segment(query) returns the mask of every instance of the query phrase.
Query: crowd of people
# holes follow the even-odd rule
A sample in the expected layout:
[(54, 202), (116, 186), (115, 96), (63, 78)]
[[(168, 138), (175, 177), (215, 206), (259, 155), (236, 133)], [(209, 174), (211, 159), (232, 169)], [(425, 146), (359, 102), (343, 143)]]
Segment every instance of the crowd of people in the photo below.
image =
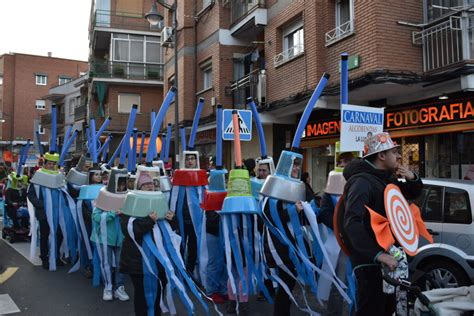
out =
[[(261, 287), (255, 294), (249, 291), (234, 293), (227, 273), (223, 224), (219, 210), (205, 212), (205, 232), (200, 232), (201, 227), (196, 227), (192, 204), (185, 194), (192, 195), (192, 191), (186, 190), (181, 199), (182, 214), (178, 216), (168, 208), (164, 217), (153, 211), (146, 216), (135, 217), (122, 213), (121, 209), (103, 209), (97, 193), (91, 199), (80, 195), (85, 186), (120, 194), (127, 193), (127, 183), (132, 191), (160, 191), (160, 177), (169, 175), (173, 178), (174, 170), (161, 170), (158, 175), (144, 171), (135, 176), (113, 174), (110, 168), (105, 168), (93, 163), (86, 157), (71, 171), (86, 175), (87, 180), (80, 186), (69, 175), (66, 187), (62, 181), (56, 186), (38, 182), (34, 177), (29, 185), (27, 177), (10, 173), (5, 193), (6, 214), (12, 219), (14, 229), (26, 229), (28, 224), (18, 219), (16, 210), (28, 202), (32, 204), (39, 234), (40, 257), (44, 269), (54, 271), (57, 266), (71, 265), (71, 273), (82, 267), (85, 277), (94, 279), (94, 286), (103, 285), (103, 301), (129, 300), (130, 289), (125, 290), (124, 275), (129, 275), (133, 286), (133, 297), (136, 315), (150, 315), (150, 305), (157, 316), (163, 311), (163, 292), (169, 291), (167, 269), (160, 260), (155, 260), (156, 282), (147, 282), (147, 267), (149, 258), (143, 254), (145, 236), (154, 231), (157, 222), (166, 221), (177, 239), (185, 270), (199, 290), (215, 304), (226, 304), (225, 313), (249, 315), (249, 295), (257, 295), (257, 300), (274, 300), (274, 315), (290, 315), (290, 306), (293, 299), (291, 292), (299, 280), (302, 268), (295, 264), (293, 247), (302, 247), (290, 223), (292, 214), (298, 214), (296, 221), (302, 227), (309, 226), (302, 203), (310, 203), (320, 225), (329, 234), (321, 247), (328, 247), (331, 233), (337, 224), (349, 254), (338, 251), (335, 257), (335, 274), (346, 284), (355, 278), (352, 296), (356, 301), (352, 311), (357, 315), (391, 315), (397, 308), (395, 293), (384, 293), (381, 265), (393, 272), (401, 265), (394, 256), (381, 247), (371, 226), (366, 206), (385, 216), (384, 191), (387, 184), (396, 183), (407, 198), (414, 198), (421, 192), (422, 184), (419, 177), (400, 164), (398, 146), (392, 142), (388, 134), (374, 136), (366, 140), (366, 151), (361, 160), (351, 153), (343, 153), (336, 156), (338, 170), (329, 173), (327, 186), (320, 203), (316, 203), (308, 172), (301, 172), (301, 161), (293, 161), (290, 176), (301, 180), (305, 188), (304, 198), (293, 203), (296, 213), (291, 212), (292, 205), (283, 200), (277, 200), (275, 214), (271, 208), (271, 202), (261, 204), (261, 215), (256, 215), (263, 253), (265, 292)], [(322, 295), (327, 313), (337, 315), (350, 306), (333, 286), (329, 285), (330, 295)], [(58, 154), (45, 153), (39, 171), (46, 178), (63, 173), (58, 168)], [(263, 182), (275, 172), (269, 163), (250, 163), (246, 160), (244, 165), (254, 177)], [(199, 272), (202, 233), (206, 234), (208, 259), (205, 274)], [(197, 170), (198, 155), (193, 153), (184, 156), (182, 169)], [(341, 223), (335, 223), (334, 211), (338, 201), (343, 194)], [(308, 256), (313, 264), (323, 269), (324, 265), (320, 255), (309, 251)], [(274, 227), (286, 230), (282, 236), (275, 234)], [(309, 250), (311, 240), (305, 239), (303, 245)], [(148, 291), (154, 285), (155, 291), (151, 299)], [(208, 166), (215, 169), (215, 157)], [(254, 196), (256, 200), (262, 201), (262, 196)], [(171, 204), (172, 197), (167, 197), (167, 203)], [(84, 227), (82, 233), (80, 222)]]

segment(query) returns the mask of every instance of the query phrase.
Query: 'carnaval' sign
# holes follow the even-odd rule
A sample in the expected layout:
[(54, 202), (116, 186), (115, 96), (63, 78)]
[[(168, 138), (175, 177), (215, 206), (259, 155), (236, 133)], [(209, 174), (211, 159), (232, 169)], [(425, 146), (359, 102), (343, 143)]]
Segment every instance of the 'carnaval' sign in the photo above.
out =
[(364, 146), (364, 140), (369, 136), (383, 131), (384, 117), (384, 108), (376, 108), (342, 104), (341, 107), (341, 136), (340, 147), (341, 151), (362, 151)]

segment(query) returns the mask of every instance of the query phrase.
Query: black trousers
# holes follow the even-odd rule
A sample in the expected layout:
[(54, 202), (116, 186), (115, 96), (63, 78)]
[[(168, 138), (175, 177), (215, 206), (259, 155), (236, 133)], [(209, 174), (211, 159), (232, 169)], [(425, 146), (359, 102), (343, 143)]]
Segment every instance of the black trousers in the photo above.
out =
[(187, 243), (185, 243), (187, 256), (185, 262), (186, 269), (191, 276), (193, 276), (193, 274), (197, 261), (197, 240), (193, 224), (189, 224), (185, 223), (184, 225), (185, 235), (187, 239)]
[[(136, 316), (147, 316), (147, 305), (144, 290), (144, 280), (143, 282), (144, 274), (131, 274), (130, 276), (133, 284), (134, 290), (134, 308)], [(158, 285), (157, 290), (157, 294), (154, 308), (155, 312), (155, 316), (161, 315), (160, 303), (161, 289), (160, 283), (157, 279)], [(161, 281), (163, 286), (167, 283), (163, 283), (164, 278), (160, 276)]]
[(18, 229), (16, 228), (20, 228), (20, 227), (17, 215), (17, 210), (15, 207), (11, 206), (7, 206), (7, 214), (10, 219), (12, 219), (13, 224), (13, 228)]
[[(274, 309), (273, 316), (289, 316), (290, 314), (291, 303), (290, 299), (288, 295), (283, 288), (279, 285), (276, 292), (274, 303)], [(278, 268), (278, 275), (287, 286), (292, 291), (297, 281), (294, 279), (280, 268)]]
[(380, 266), (372, 265), (355, 268), (354, 272), (356, 280), (356, 289), (357, 287), (356, 296), (356, 316), (379, 315), (392, 315), (395, 311), (396, 305), (395, 294), (385, 294), (383, 291), (383, 279)]
[[(40, 232), (39, 236), (40, 242), (40, 257), (42, 261), (46, 261), (47, 263), (49, 256), (49, 240), (50, 228), (47, 219), (38, 219), (39, 223)], [(59, 251), (63, 238), (62, 233), (58, 224), (58, 227), (56, 233), (56, 243), (57, 255), (57, 259), (61, 259), (59, 257)]]

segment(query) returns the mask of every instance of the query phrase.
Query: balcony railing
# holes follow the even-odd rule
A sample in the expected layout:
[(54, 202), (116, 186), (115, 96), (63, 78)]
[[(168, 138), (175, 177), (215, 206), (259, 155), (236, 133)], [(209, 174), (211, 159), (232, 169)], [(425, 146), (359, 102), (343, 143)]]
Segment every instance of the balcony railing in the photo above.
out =
[(349, 20), (326, 33), (325, 36), (326, 46), (328, 46), (350, 35), (354, 33), (354, 20)]
[(100, 10), (96, 10), (92, 22), (92, 27), (114, 28), (132, 30), (147, 31), (154, 30), (159, 31), (158, 27), (151, 27), (149, 23), (144, 19), (142, 14), (135, 13), (137, 14), (122, 12), (117, 12)]
[[(40, 123), (44, 129), (45, 128), (50, 127), (50, 126), (52, 122), (52, 114), (50, 113), (42, 115), (41, 116)], [(64, 125), (64, 113), (58, 113), (57, 116), (57, 125)]]
[(230, 90), (232, 93), (235, 106), (241, 106), (245, 105), (247, 97), (252, 97), (257, 100), (258, 103), (264, 104), (266, 101), (266, 75), (265, 70), (256, 69), (235, 81), (231, 82)]
[(277, 67), (303, 54), (304, 52), (304, 44), (301, 44), (294, 46), (274, 56), (274, 66)]
[[(473, 34), (473, 24), (474, 14), (466, 13), (465, 15), (459, 14), (450, 16), (438, 21), (437, 24), (430, 25), (421, 31), (412, 34), (414, 44), (418, 44), (422, 45), (423, 51), (423, 67), (425, 72), (433, 71), (473, 58), (472, 49), (469, 40)], [(465, 51), (463, 47), (467, 48)]]
[(233, 23), (249, 13), (249, 12), (255, 8), (260, 7), (265, 7), (265, 0), (232, 0), (230, 1), (231, 13), (231, 23)]
[(86, 118), (87, 112), (87, 106), (85, 105), (80, 105), (74, 109), (74, 120), (76, 121), (81, 120)]
[(148, 80), (154, 80), (163, 81), (163, 72), (164, 64), (149, 64), (135, 63), (113, 62), (91, 62), (91, 71), (90, 76), (94, 78), (121, 78), (125, 79)]

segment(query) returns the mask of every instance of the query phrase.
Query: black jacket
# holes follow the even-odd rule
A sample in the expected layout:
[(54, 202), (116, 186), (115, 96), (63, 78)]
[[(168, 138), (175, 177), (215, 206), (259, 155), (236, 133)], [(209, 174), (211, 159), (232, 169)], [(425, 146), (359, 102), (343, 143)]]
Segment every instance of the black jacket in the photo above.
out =
[[(127, 228), (130, 216), (122, 214), (120, 218), (121, 227), (124, 238), (122, 245), (120, 260), (120, 272), (126, 274), (143, 274), (143, 269), (142, 256), (139, 250), (130, 236)], [(142, 246), (142, 242), (143, 236), (152, 231), (155, 222), (151, 218), (147, 216), (148, 217), (138, 218), (133, 222), (133, 229), (136, 241)]]
[(41, 190), (39, 190), (39, 197), (37, 197), (35, 189), (33, 184), (30, 184), (28, 188), (28, 192), (27, 194), (28, 200), (32, 203), (35, 208), (35, 217), (39, 220), (45, 220), (47, 219), (45, 210), (44, 209), (44, 204), (43, 197), (41, 193)]
[(396, 179), (390, 174), (383, 170), (377, 169), (367, 161), (358, 159), (350, 163), (345, 169), (343, 174), (347, 181), (344, 190), (344, 204), (343, 229), (342, 233), (345, 239), (349, 241), (350, 258), (354, 267), (363, 264), (372, 264), (379, 252), (384, 250), (378, 245), (370, 223), (370, 216), (368, 211), (365, 206), (369, 207), (376, 212), (385, 217), (386, 213), (384, 203), (384, 191), (387, 184), (392, 183), (396, 184), (407, 199), (414, 199), (421, 193), (423, 186), (421, 179), (416, 175), (416, 179), (412, 181), (401, 182)]

